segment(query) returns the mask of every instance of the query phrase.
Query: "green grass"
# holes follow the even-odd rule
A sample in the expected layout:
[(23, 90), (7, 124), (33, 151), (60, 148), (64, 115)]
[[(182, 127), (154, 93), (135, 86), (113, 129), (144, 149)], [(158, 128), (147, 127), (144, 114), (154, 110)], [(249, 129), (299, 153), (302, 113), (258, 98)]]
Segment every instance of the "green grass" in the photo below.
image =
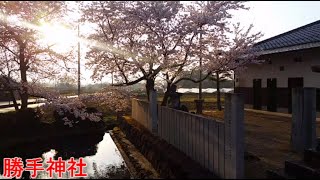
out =
[[(180, 100), (181, 100), (181, 104), (187, 106), (189, 110), (195, 110), (196, 108), (194, 100), (198, 99), (198, 94), (196, 93), (183, 93)], [(204, 110), (211, 110), (216, 109), (216, 101), (217, 103), (216, 93), (203, 93), (202, 95), (202, 99), (204, 99), (204, 105), (203, 103)], [(157, 99), (159, 104), (160, 102), (161, 104), (164, 94), (159, 93)], [(223, 106), (224, 100), (224, 93), (221, 93), (221, 103)], [(147, 99), (146, 96), (140, 96), (140, 99)]]
[(112, 115), (108, 116), (105, 116), (103, 117), (103, 121), (106, 122), (115, 121), (117, 117)]
[[(187, 94), (183, 94), (181, 97), (181, 102), (194, 102), (194, 100), (199, 99), (198, 94), (192, 93), (193, 94), (189, 93)], [(202, 94), (202, 98), (203, 98), (205, 102), (215, 102), (217, 101), (216, 94), (210, 93), (204, 93), (206, 94)], [(222, 95), (221, 97), (221, 101), (224, 101), (224, 97)]]
[(119, 125), (119, 121), (117, 121), (117, 117), (113, 115), (106, 115), (108, 116), (104, 116), (103, 119), (104, 122), (107, 127), (114, 127)]

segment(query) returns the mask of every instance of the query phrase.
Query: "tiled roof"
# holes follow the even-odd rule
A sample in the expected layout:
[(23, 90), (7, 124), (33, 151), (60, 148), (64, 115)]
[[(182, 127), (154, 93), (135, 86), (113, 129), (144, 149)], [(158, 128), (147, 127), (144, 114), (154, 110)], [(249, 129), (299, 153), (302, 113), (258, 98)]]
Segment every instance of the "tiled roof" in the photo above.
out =
[(294, 46), (307, 44), (312, 43), (316, 43), (320, 42), (320, 20), (317, 21), (292, 30), (273, 37), (262, 41), (255, 44), (253, 48), (256, 50), (261, 51), (272, 50), (282, 48), (290, 47)]

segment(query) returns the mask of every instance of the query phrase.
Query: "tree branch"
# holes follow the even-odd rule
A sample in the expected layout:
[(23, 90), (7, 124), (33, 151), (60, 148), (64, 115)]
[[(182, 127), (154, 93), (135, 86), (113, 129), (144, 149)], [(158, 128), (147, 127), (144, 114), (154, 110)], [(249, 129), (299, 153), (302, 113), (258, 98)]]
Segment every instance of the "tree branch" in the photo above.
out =
[(126, 86), (133, 85), (140, 82), (141, 81), (146, 79), (146, 77), (144, 76), (140, 77), (139, 79), (129, 82), (117, 84), (112, 85), (114, 86)]
[(13, 55), (18, 56), (18, 54), (17, 54), (8, 47), (6, 46), (2, 43), (1, 42), (0, 46), (3, 47), (13, 54)]
[(171, 84), (176, 84), (183, 80), (186, 80), (191, 81), (195, 83), (198, 83), (204, 81), (206, 78), (207, 80), (208, 75), (209, 77), (212, 72), (208, 72), (210, 73), (207, 73), (207, 75), (201, 79), (197, 80), (195, 80), (191, 78), (183, 77), (179, 79), (173, 83)]

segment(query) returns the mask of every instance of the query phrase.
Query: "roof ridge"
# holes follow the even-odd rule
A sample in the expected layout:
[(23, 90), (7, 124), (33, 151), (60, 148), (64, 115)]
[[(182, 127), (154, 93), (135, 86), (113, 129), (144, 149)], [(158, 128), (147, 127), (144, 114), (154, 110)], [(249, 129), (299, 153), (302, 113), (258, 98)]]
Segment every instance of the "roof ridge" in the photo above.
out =
[(279, 37), (293, 32), (301, 29), (304, 28), (311, 26), (315, 24), (316, 24), (320, 23), (320, 20), (315, 21), (313, 22), (299, 27), (288, 31), (277, 35), (261, 41), (256, 43), (255, 42), (255, 46), (263, 43), (267, 41), (269, 41), (275, 39)]

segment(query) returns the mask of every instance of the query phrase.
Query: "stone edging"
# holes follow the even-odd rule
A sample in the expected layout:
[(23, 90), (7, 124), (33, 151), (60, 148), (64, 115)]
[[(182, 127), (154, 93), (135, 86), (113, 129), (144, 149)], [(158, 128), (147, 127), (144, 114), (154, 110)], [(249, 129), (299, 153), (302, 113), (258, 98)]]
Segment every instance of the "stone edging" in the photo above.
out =
[(159, 179), (160, 177), (159, 175), (148, 160), (140, 153), (138, 149), (136, 149), (134, 145), (127, 140), (126, 137), (122, 131), (117, 127), (116, 127), (111, 131), (109, 131), (109, 133), (121, 154), (129, 171), (131, 175), (131, 178), (136, 179)]

